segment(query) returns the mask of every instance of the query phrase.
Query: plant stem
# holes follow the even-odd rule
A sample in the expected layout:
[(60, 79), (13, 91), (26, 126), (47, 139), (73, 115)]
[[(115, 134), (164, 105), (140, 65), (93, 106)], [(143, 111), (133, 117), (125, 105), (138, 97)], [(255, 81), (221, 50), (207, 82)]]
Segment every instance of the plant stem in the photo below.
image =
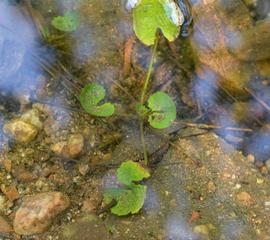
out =
[(148, 159), (147, 150), (145, 142), (144, 134), (143, 121), (144, 120), (140, 120), (140, 131), (141, 141), (143, 149), (144, 158), (144, 162), (147, 167), (148, 164)]
[[(158, 41), (158, 37), (156, 36), (154, 44), (152, 48), (152, 53), (151, 58), (148, 69), (145, 81), (144, 82), (144, 83), (141, 95), (140, 102), (142, 104), (144, 104), (144, 100), (147, 90), (149, 82), (153, 67), (154, 60), (155, 58)], [(143, 149), (144, 158), (144, 162), (147, 167), (148, 163), (148, 158), (146, 145), (144, 135), (143, 121), (141, 118), (140, 123), (140, 129), (141, 141)]]
[(144, 103), (144, 99), (147, 89), (149, 82), (153, 67), (153, 65), (156, 53), (157, 45), (158, 41), (158, 37), (156, 35), (156, 38), (151, 52), (152, 52), (151, 58), (148, 69), (146, 79), (145, 79), (141, 95), (140, 103), (142, 104)]

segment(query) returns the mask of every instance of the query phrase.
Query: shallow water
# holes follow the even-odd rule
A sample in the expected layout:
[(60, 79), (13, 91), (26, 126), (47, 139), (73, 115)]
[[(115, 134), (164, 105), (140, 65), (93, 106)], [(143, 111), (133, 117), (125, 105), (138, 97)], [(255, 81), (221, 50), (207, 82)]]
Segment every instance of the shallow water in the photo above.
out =
[[(24, 234), (21, 239), (234, 239), (269, 239), (270, 233), (267, 227), (270, 220), (269, 206), (270, 196), (269, 184), (270, 160), (270, 131), (269, 127), (270, 95), (269, 85), (270, 81), (269, 4), (265, 0), (249, 1), (234, 0), (204, 1), (189, 1), (193, 21), (188, 30), (189, 37), (180, 37), (170, 44), (159, 34), (158, 48), (147, 96), (156, 91), (163, 91), (169, 94), (176, 104), (177, 118), (169, 129), (155, 130), (144, 123), (144, 134), (150, 162), (151, 178), (144, 183), (149, 187), (143, 209), (137, 215), (120, 218), (112, 215), (101, 200), (104, 188), (115, 184), (115, 169), (127, 159), (138, 161), (143, 160), (143, 149), (140, 136), (140, 121), (136, 115), (135, 104), (139, 101), (152, 50), (140, 43), (133, 32), (131, 12), (126, 9), (126, 1), (87, 0), (69, 1), (46, 0), (42, 1), (15, 1), (1, 0), (0, 6), (0, 204), (0, 239), (17, 239), (19, 233), (10, 228), (10, 234), (1, 229), (3, 220), (12, 226), (16, 212), (21, 205), (25, 196), (45, 192), (58, 191), (67, 195), (71, 201), (71, 206), (57, 217), (53, 216), (52, 223), (36, 238)], [(106, 100), (116, 104), (116, 114), (108, 118), (92, 117), (83, 110), (78, 99), (81, 89), (88, 83), (100, 83), (106, 90)], [(51, 19), (72, 10), (79, 14), (79, 25), (75, 31), (63, 32), (52, 27)], [(21, 129), (12, 132), (11, 123), (21, 124), (27, 122)], [(88, 230), (83, 234), (81, 226)]]

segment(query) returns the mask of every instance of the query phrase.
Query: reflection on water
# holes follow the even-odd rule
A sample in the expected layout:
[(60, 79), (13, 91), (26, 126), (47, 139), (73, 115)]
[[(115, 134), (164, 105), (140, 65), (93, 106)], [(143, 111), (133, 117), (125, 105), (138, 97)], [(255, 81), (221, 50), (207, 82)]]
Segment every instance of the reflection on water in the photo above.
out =
[(0, 20), (0, 50), (1, 56), (0, 61), (0, 95), (8, 98), (11, 96), (22, 104), (26, 104), (30, 102), (30, 98), (36, 96), (38, 93), (38, 88), (44, 85), (43, 71), (38, 63), (37, 59), (41, 54), (44, 59), (54, 57), (46, 46), (42, 46), (39, 41), (40, 37), (30, 16), (26, 14), (26, 8), (21, 7), (19, 8), (14, 5), (8, 4), (8, 1), (1, 1), (0, 6), (1, 13)]
[[(269, 118), (268, 99), (269, 94), (266, 93), (269, 79), (269, 76), (260, 76), (260, 65), (256, 65), (255, 61), (262, 60), (266, 62), (264, 66), (267, 68), (269, 53), (268, 47), (269, 31), (269, 20), (265, 19), (258, 23), (254, 23), (248, 12), (246, 7), (242, 2), (238, 1), (198, 1), (193, 7), (193, 13), (195, 17), (192, 39), (195, 50), (198, 57), (197, 71), (198, 79), (194, 81), (194, 88), (196, 96), (204, 112), (208, 113), (208, 117), (213, 124), (226, 127), (230, 126), (235, 128), (248, 127), (253, 128), (254, 125), (265, 128), (262, 122)], [(224, 130), (220, 133), (233, 143), (239, 148), (243, 147), (247, 149), (246, 153), (251, 153), (255, 155), (258, 160), (266, 160), (270, 157), (266, 150), (262, 150), (268, 145), (266, 138), (257, 133), (253, 134), (235, 133)], [(257, 104), (256, 111), (248, 106), (235, 108), (241, 98), (250, 102), (250, 105)], [(260, 98), (254, 98), (253, 91)], [(204, 9), (204, 14), (201, 14), (202, 8)], [(256, 147), (249, 147), (255, 143)], [(258, 8), (259, 13), (262, 11)]]
[[(125, 1), (90, 0), (70, 1), (21, 1), (17, 4), (4, 0), (0, 4), (0, 102), (0, 180), (7, 179), (4, 185), (18, 184), (20, 197), (37, 192), (63, 190), (69, 194), (74, 204), (71, 214), (77, 217), (76, 212), (84, 203), (84, 208), (99, 208), (101, 204), (94, 207), (85, 202), (86, 196), (98, 194), (93, 190), (117, 185), (114, 171), (105, 174), (104, 169), (96, 171), (95, 166), (105, 162), (114, 168), (116, 164), (127, 159), (121, 159), (124, 155), (140, 161), (140, 153), (136, 147), (140, 145), (140, 139), (134, 136), (134, 142), (127, 147), (124, 140), (138, 131), (134, 115), (134, 100), (138, 99), (142, 87), (149, 56), (150, 49), (138, 43), (132, 30), (131, 14)], [(178, 117), (176, 125), (184, 121), (190, 123), (190, 119), (196, 119), (194, 124), (204, 124), (220, 136), (220, 143), (223, 147), (224, 140), (247, 155), (252, 155), (260, 167), (270, 158), (270, 129), (268, 124), (270, 116), (270, 59), (269, 2), (265, 0), (258, 0), (254, 6), (250, 1), (230, 0), (190, 0), (193, 22), (188, 32), (192, 34), (186, 39), (180, 38), (169, 44), (160, 38), (159, 49), (152, 78), (152, 85), (149, 89), (164, 90), (170, 94), (177, 103)], [(160, 239), (200, 239), (206, 234), (201, 229), (194, 231), (194, 225), (188, 214), (194, 205), (199, 204), (205, 196), (197, 196), (189, 186), (182, 190), (179, 183), (167, 186), (165, 180), (160, 182), (160, 189), (149, 185), (149, 192), (141, 215), (130, 220), (141, 221), (151, 217), (158, 220), (158, 229), (164, 235)], [(83, 112), (78, 101), (80, 89), (88, 82), (98, 82), (106, 88), (107, 98), (117, 104), (118, 115), (109, 119), (99, 119), (93, 118)], [(220, 228), (208, 229), (208, 235), (213, 231), (215, 236), (222, 236), (226, 239), (236, 239), (246, 231), (246, 224), (235, 217), (237, 208), (230, 218), (220, 215), (218, 219), (209, 219)], [(62, 15), (71, 9), (80, 12), (80, 24), (76, 32), (64, 33), (53, 28), (50, 23), (53, 16)], [(146, 139), (153, 149), (153, 155), (162, 158), (165, 154), (158, 151), (164, 147), (160, 142), (174, 141), (171, 135), (156, 132)], [(1, 187), (0, 197), (5, 199), (4, 214), (12, 219), (19, 202), (9, 200)], [(84, 138), (83, 145), (69, 142), (70, 134)], [(215, 197), (222, 200), (222, 192), (215, 196), (209, 195), (210, 203)], [(18, 176), (19, 172), (12, 169), (25, 169), (23, 176)], [(117, 146), (123, 146), (128, 152), (121, 152)], [(158, 190), (169, 188), (163, 196)], [(143, 223), (139, 233), (145, 232)], [(76, 152), (78, 145), (82, 148), (80, 152)], [(9, 162), (2, 156), (10, 156)], [(226, 150), (228, 155), (235, 150)], [(91, 182), (94, 175), (98, 180)], [(184, 182), (190, 177), (183, 176)], [(173, 171), (169, 175), (177, 177)], [(105, 220), (108, 215), (101, 215)], [(100, 182), (103, 178), (104, 187)], [(129, 224), (124, 220), (124, 226)], [(105, 172), (108, 167), (105, 163)]]
[(193, 233), (191, 228), (190, 227), (181, 216), (172, 216), (168, 221), (167, 223), (168, 239), (182, 240), (186, 240), (186, 239), (190, 240), (194, 240), (199, 239), (201, 238), (194, 233)]

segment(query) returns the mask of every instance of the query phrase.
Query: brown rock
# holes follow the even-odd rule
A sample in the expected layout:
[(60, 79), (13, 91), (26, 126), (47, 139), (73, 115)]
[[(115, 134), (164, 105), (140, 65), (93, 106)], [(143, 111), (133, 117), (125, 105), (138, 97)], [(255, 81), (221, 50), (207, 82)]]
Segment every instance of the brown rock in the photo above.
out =
[(82, 152), (84, 147), (84, 139), (83, 135), (79, 134), (74, 134), (69, 137), (67, 145), (67, 156), (69, 156), (71, 158), (75, 158), (79, 156)]
[(13, 231), (11, 226), (0, 214), (0, 235), (4, 233), (9, 233)]
[(265, 163), (265, 165), (269, 172), (270, 172), (270, 160), (267, 160)]
[(63, 151), (64, 147), (66, 147), (67, 143), (66, 141), (62, 141), (57, 143), (56, 143), (51, 146), (51, 152), (52, 150), (55, 154), (60, 155), (64, 152)]
[(45, 133), (49, 136), (53, 135), (58, 131), (59, 131), (60, 128), (61, 130), (61, 122), (54, 119), (53, 116), (49, 116), (44, 122), (44, 129)]
[(190, 216), (189, 223), (191, 223), (197, 221), (200, 217), (200, 212), (196, 211), (192, 211), (191, 218)]
[(84, 200), (83, 204), (82, 209), (83, 212), (90, 213), (96, 210), (97, 210), (100, 205), (102, 201), (102, 198), (99, 196), (93, 196), (95, 197), (87, 198), (88, 199)]
[(78, 169), (81, 175), (82, 174), (84, 176), (88, 173), (89, 169), (89, 165), (87, 164), (80, 164), (78, 168)]
[(19, 165), (19, 166), (15, 168), (12, 172), (13, 175), (18, 181), (23, 182), (31, 182), (37, 179), (38, 177), (36, 173), (28, 171), (29, 170), (26, 170), (23, 166)]
[(32, 106), (32, 108), (37, 110), (42, 113), (48, 116), (53, 115), (53, 110), (51, 106), (49, 105), (38, 103), (34, 103)]
[(33, 126), (34, 126), (39, 129), (42, 129), (43, 128), (43, 124), (40, 119), (40, 114), (38, 110), (34, 109), (31, 109), (27, 111), (20, 117), (20, 121), (21, 120), (32, 125)]
[(4, 168), (7, 172), (10, 172), (12, 168), (12, 163), (10, 159), (9, 160), (5, 154), (0, 154), (0, 164), (2, 164)]
[(237, 201), (241, 204), (247, 206), (251, 205), (253, 202), (253, 200), (250, 194), (246, 192), (241, 192), (237, 194), (236, 197)]
[(60, 213), (69, 207), (70, 203), (69, 197), (60, 192), (49, 192), (45, 193), (41, 193), (31, 196), (25, 198), (22, 204), (16, 213), (13, 226), (16, 233), (22, 235), (30, 235), (35, 234), (42, 233), (47, 230), (50, 226), (54, 218)]
[(268, 173), (268, 170), (266, 166), (262, 166), (260, 169), (260, 172), (265, 175), (269, 174)]
[(51, 146), (51, 150), (58, 155), (61, 155), (66, 158), (70, 159), (78, 157), (83, 151), (84, 145), (84, 139), (83, 135), (79, 134), (74, 134), (69, 137), (68, 141), (62, 141), (55, 144)]
[(247, 157), (247, 161), (250, 163), (254, 163), (255, 161), (255, 156), (251, 154), (248, 154)]
[(5, 134), (12, 138), (16, 141), (20, 143), (28, 143), (33, 140), (34, 140), (38, 133), (38, 132), (37, 128), (30, 124), (23, 121), (19, 119), (17, 119), (9, 122), (4, 125), (3, 130)]
[(215, 192), (216, 188), (216, 186), (214, 182), (213, 181), (209, 181), (207, 185), (209, 193), (210, 192)]
[(5, 194), (8, 199), (8, 200), (12, 202), (18, 199), (19, 199), (20, 196), (18, 191), (17, 190), (16, 186), (14, 185), (9, 186), (5, 186), (3, 183), (1, 186), (1, 191)]

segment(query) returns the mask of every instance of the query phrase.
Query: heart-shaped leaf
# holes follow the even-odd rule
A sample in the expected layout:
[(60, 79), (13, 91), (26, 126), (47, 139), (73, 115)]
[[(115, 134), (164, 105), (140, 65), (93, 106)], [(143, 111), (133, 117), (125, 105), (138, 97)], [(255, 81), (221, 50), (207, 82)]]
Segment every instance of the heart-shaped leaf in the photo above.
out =
[(70, 32), (74, 31), (78, 28), (79, 24), (79, 15), (77, 11), (67, 11), (64, 16), (58, 16), (54, 17), (51, 23), (56, 29), (66, 32)]
[(170, 96), (163, 92), (156, 92), (149, 97), (148, 102), (148, 106), (152, 111), (152, 112), (149, 117), (148, 120), (151, 126), (158, 129), (161, 129), (169, 127), (175, 119), (176, 117), (176, 107), (173, 101)]
[(135, 182), (143, 180), (144, 178), (148, 178), (150, 175), (147, 169), (143, 168), (140, 164), (132, 161), (126, 161), (118, 168), (117, 173), (117, 177), (118, 181), (125, 185), (121, 187), (117, 187), (106, 189), (104, 196), (104, 201), (107, 205), (113, 201), (111, 200), (116, 200), (116, 205), (111, 208), (111, 212), (115, 214), (120, 216), (137, 213), (142, 207), (144, 203), (145, 195), (148, 187), (143, 185), (134, 183)]
[(173, 41), (178, 36), (180, 31), (180, 27), (184, 20), (184, 17), (178, 5), (172, 0), (141, 0), (138, 4), (132, 4), (136, 6), (133, 9), (133, 27), (136, 35), (144, 44), (149, 45), (154, 44), (155, 39), (157, 30), (160, 29), (165, 37), (170, 41)]
[(97, 105), (100, 101), (104, 99), (105, 95), (105, 90), (102, 86), (98, 84), (90, 83), (83, 88), (80, 94), (80, 102), (85, 111), (90, 114), (96, 116), (102, 117), (106, 117), (110, 116), (114, 113), (115, 109), (114, 105), (108, 102), (101, 105)]
[(145, 178), (148, 178), (150, 175), (147, 169), (143, 168), (140, 164), (130, 160), (121, 164), (121, 166), (117, 171), (117, 177), (120, 182), (128, 186), (132, 184), (132, 182), (135, 182), (140, 181)]
[(125, 215), (137, 213), (142, 207), (143, 206), (147, 188), (146, 186), (133, 184), (133, 186), (127, 189), (124, 188), (116, 190), (114, 189), (109, 189), (105, 192), (104, 197), (104, 201), (107, 205), (108, 204), (114, 199), (117, 201), (116, 205), (111, 208), (111, 212), (119, 216), (123, 216)]

